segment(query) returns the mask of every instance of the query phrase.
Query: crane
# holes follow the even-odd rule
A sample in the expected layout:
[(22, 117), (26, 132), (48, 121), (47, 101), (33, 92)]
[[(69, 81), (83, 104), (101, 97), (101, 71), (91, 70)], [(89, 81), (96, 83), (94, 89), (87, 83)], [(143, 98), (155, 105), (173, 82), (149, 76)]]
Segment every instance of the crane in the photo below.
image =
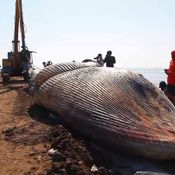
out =
[[(28, 71), (32, 66), (33, 62), (32, 57), (32, 52), (28, 50), (28, 49), (25, 42), (25, 35), (24, 24), (23, 15), (22, 4), (22, 0), (16, 0), (15, 7), (15, 16), (14, 35), (14, 39), (12, 42), (12, 51), (10, 52), (8, 52), (8, 58), (4, 59), (2, 59), (2, 78), (4, 83), (7, 83), (10, 79), (10, 77), (15, 76), (23, 76), (25, 81), (29, 79), (29, 75)], [(20, 48), (19, 36), (19, 30), (20, 28), (21, 38), (21, 43), (22, 41), (21, 50)]]

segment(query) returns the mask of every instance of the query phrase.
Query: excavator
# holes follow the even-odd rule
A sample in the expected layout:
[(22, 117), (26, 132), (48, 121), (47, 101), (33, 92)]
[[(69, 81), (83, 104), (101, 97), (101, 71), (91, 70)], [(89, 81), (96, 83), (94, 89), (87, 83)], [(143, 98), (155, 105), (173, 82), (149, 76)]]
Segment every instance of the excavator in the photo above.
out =
[[(32, 67), (33, 62), (32, 55), (32, 51), (29, 51), (26, 45), (25, 40), (24, 22), (23, 19), (22, 0), (16, 0), (15, 9), (15, 20), (14, 35), (14, 39), (12, 42), (12, 51), (10, 52), (8, 52), (8, 58), (4, 59), (2, 59), (2, 69), (1, 73), (2, 75), (2, 79), (3, 83), (7, 83), (9, 82), (11, 77), (19, 77), (17, 76), (23, 77), (25, 81), (28, 81), (30, 77), (29, 73), (29, 69), (33, 68)], [(20, 50), (20, 43), (18, 39), (19, 31), (20, 28), (21, 35), (21, 39), (22, 45)]]

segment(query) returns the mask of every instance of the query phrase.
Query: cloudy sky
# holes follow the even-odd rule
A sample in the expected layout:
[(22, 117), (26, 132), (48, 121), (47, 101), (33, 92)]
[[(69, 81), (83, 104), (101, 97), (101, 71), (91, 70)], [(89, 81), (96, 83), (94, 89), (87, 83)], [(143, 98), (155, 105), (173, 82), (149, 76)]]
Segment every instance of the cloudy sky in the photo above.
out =
[[(51, 60), (54, 63), (72, 61), (72, 60), (79, 61), (88, 58), (94, 58), (98, 53), (102, 53), (103, 57), (106, 55), (106, 51), (111, 50), (116, 58), (116, 67), (138, 67), (142, 68), (147, 67), (167, 67), (170, 60), (170, 52), (175, 49), (175, 0), (63, 0), (23, 0), (23, 6), (26, 37), (26, 43), (29, 49), (30, 50), (38, 52), (33, 55), (35, 65), (40, 66), (43, 61)], [(7, 52), (12, 50), (12, 46), (11, 41), (13, 40), (14, 28), (15, 0), (0, 0), (0, 58), (4, 58), (7, 57)]]

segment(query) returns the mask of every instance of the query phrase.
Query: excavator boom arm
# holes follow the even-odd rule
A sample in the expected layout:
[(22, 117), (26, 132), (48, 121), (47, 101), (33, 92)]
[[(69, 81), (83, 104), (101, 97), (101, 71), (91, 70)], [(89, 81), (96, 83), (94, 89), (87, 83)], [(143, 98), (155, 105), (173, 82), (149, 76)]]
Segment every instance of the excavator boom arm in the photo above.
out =
[(18, 68), (19, 68), (20, 63), (19, 60), (19, 42), (18, 40), (19, 28), (20, 14), (19, 9), (20, 11), (19, 6), (19, 0), (16, 0), (15, 16), (15, 28), (14, 33), (13, 48), (13, 59), (12, 61), (13, 67)]
[(13, 59), (12, 63), (14, 68), (16, 69), (20, 69), (20, 66), (21, 62), (20, 64), (21, 59), (20, 61), (19, 50), (19, 39), (18, 41), (19, 35), (18, 37), (19, 33), (19, 27), (20, 25), (21, 37), (22, 45), (22, 49), (24, 50), (26, 49), (25, 38), (24, 23), (23, 18), (22, 1), (23, 0), (16, 0), (16, 4), (15, 17), (15, 28), (14, 35), (13, 48), (14, 56), (13, 54)]
[(24, 24), (23, 16), (23, 12), (22, 8), (23, 10), (22, 5), (22, 0), (19, 0), (20, 15), (20, 25), (21, 33), (22, 47), (24, 49), (26, 49), (25, 38)]

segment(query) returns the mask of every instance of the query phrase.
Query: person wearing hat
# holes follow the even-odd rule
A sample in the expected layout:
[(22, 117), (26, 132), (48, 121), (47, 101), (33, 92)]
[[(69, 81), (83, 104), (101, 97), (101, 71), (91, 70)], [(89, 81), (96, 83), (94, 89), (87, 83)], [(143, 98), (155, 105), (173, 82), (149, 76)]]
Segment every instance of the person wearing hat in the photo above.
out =
[(167, 91), (169, 95), (170, 100), (174, 103), (172, 104), (175, 104), (175, 50), (171, 52), (171, 56), (172, 58), (170, 62), (169, 68), (164, 70), (167, 75)]
[(106, 63), (106, 67), (114, 67), (114, 65), (116, 62), (115, 58), (116, 57), (112, 56), (112, 51), (107, 51), (107, 54), (104, 60), (104, 63)]

